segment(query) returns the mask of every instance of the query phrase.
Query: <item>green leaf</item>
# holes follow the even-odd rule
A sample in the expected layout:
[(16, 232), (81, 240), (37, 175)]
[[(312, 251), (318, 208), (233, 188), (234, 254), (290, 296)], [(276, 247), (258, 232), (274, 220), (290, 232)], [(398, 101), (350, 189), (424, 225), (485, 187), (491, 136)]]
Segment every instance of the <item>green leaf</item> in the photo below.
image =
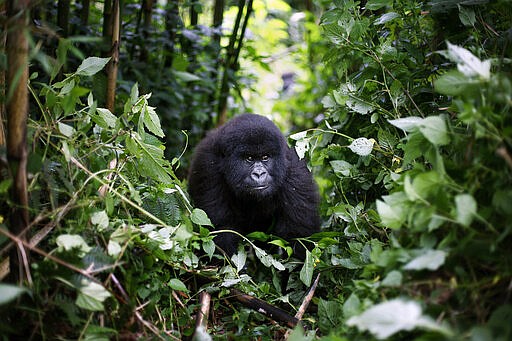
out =
[(209, 257), (211, 259), (215, 251), (215, 242), (214, 244), (213, 240), (206, 240), (208, 241), (203, 241), (202, 246), (202, 247), (205, 252)]
[(300, 279), (308, 288), (311, 284), (314, 270), (314, 260), (309, 250), (306, 250), (306, 255), (303, 267), (300, 271)]
[(104, 309), (103, 302), (112, 295), (100, 284), (85, 278), (82, 278), (80, 282), (78, 289), (80, 293), (79, 294), (75, 303), (80, 307), (87, 310), (94, 311), (101, 311)]
[(169, 285), (171, 289), (187, 293), (189, 292), (189, 290), (181, 280), (177, 278), (173, 278), (169, 281), (168, 285)]
[(234, 265), (239, 273), (244, 267), (246, 263), (247, 255), (247, 254), (244, 248), (242, 247), (241, 246), (238, 250), (238, 252), (231, 257), (231, 260), (233, 264)]
[(468, 227), (471, 223), (476, 215), (477, 211), (477, 203), (473, 197), (469, 194), (460, 194), (455, 197), (456, 213), (456, 218), (457, 222), (458, 222), (464, 226)]
[(475, 84), (475, 81), (470, 79), (457, 70), (451, 70), (441, 75), (438, 79), (434, 81), (434, 87), (437, 92), (447, 95), (451, 96), (455, 96), (459, 95), (463, 93), (471, 86)]
[(366, 9), (373, 10), (377, 10), (387, 6), (391, 6), (393, 3), (393, 1), (391, 0), (368, 0), (365, 6)]
[(448, 134), (445, 120), (439, 116), (430, 116), (422, 120), (419, 126), (420, 131), (425, 137), (428, 140), (435, 145), (446, 145), (450, 142)]
[(374, 141), (375, 140), (362, 137), (354, 140), (348, 147), (351, 151), (361, 156), (365, 156), (370, 155), (373, 148)]
[(433, 271), (438, 269), (442, 265), (444, 264), (447, 255), (445, 251), (439, 250), (432, 250), (430, 249), (425, 252), (419, 256), (413, 259), (404, 266), (404, 270), (425, 270), (425, 269)]
[(361, 311), (361, 302), (359, 298), (355, 293), (351, 293), (347, 300), (344, 302), (343, 307), (343, 313), (346, 318), (359, 314)]
[(78, 307), (91, 311), (102, 311), (104, 310), (104, 306), (102, 302), (90, 296), (86, 295), (82, 293), (78, 293), (75, 303)]
[(392, 271), (388, 273), (384, 279), (382, 280), (381, 285), (387, 287), (399, 287), (402, 285), (402, 281), (403, 277), (401, 272), (396, 270), (392, 270)]
[(6, 304), (7, 303), (15, 299), (22, 294), (29, 291), (27, 289), (22, 287), (9, 284), (1, 283), (0, 284), (0, 305)]
[(393, 12), (389, 12), (384, 14), (374, 21), (374, 25), (382, 25), (399, 17), (401, 16), (397, 13)]
[(342, 177), (346, 177), (350, 176), (350, 172), (353, 167), (351, 164), (343, 160), (334, 160), (330, 162), (331, 167), (337, 176)]
[(57, 245), (67, 251), (69, 251), (73, 249), (79, 249), (82, 253), (86, 253), (90, 251), (92, 247), (89, 247), (85, 241), (82, 236), (78, 235), (64, 234), (57, 236), (56, 243)]
[(107, 250), (108, 255), (112, 256), (113, 257), (117, 257), (121, 254), (122, 250), (122, 248), (120, 244), (118, 242), (111, 239), (110, 239), (108, 243)]
[(343, 310), (342, 306), (339, 302), (335, 301), (331, 301), (320, 299), (318, 303), (319, 326), (321, 331), (327, 334), (339, 326), (342, 320), (343, 316)]
[(398, 192), (387, 196), (382, 197), (384, 200), (377, 200), (376, 203), (377, 210), (384, 226), (392, 229), (396, 229), (400, 228), (405, 221), (408, 213), (407, 206), (407, 198), (404, 192)]
[(95, 74), (104, 68), (106, 64), (110, 61), (111, 57), (105, 58), (94, 57), (90, 57), (85, 59), (77, 69), (75, 73), (76, 75), (85, 76), (91, 76)]
[(144, 115), (144, 124), (148, 129), (150, 132), (159, 137), (164, 137), (165, 135), (161, 127), (160, 120), (158, 116), (155, 111), (155, 108), (148, 105), (145, 106)]
[(116, 124), (118, 118), (107, 109), (105, 108), (97, 108), (96, 111), (97, 112), (99, 116), (93, 115), (92, 114), (92, 118), (96, 124), (105, 129), (108, 128), (114, 128)]
[(419, 327), (420, 328), (448, 333), (448, 331), (435, 323), (430, 317), (423, 315), (421, 307), (418, 303), (411, 301), (407, 301), (403, 299), (394, 299), (371, 307), (361, 314), (357, 316), (353, 316), (347, 321), (347, 325), (351, 326), (355, 326), (362, 331), (367, 330), (379, 339), (385, 339), (396, 333), (404, 330), (409, 331)]
[(476, 18), (474, 10), (470, 7), (462, 6), (458, 3), (459, 17), (459, 18), (464, 26), (469, 27), (470, 27), (474, 26), (476, 22)]
[(406, 132), (411, 132), (417, 129), (418, 129), (419, 124), (423, 121), (423, 118), (414, 116), (409, 116), (411, 117), (407, 117), (393, 120), (388, 120), (389, 123), (398, 128)]
[(192, 222), (198, 225), (209, 226), (213, 226), (212, 222), (211, 221), (208, 217), (206, 213), (206, 212), (201, 209), (197, 208), (194, 208), (191, 214), (191, 218)]
[(75, 129), (71, 126), (68, 125), (61, 122), (58, 122), (58, 128), (60, 133), (69, 138), (73, 136), (75, 132)]
[(101, 231), (109, 227), (109, 219), (107, 214), (105, 210), (101, 210), (103, 211), (98, 211), (93, 213), (91, 216), (91, 223), (96, 226), (97, 226), (99, 231)]
[(468, 50), (462, 47), (447, 42), (448, 50), (444, 53), (446, 57), (457, 63), (457, 69), (463, 74), (468, 77), (472, 77), (477, 76), (485, 80), (490, 80), (490, 73), (491, 61), (489, 60), (482, 61), (474, 55)]
[(175, 71), (174, 69), (173, 73), (177, 78), (181, 80), (187, 82), (196, 81), (200, 81), (203, 79), (191, 73), (182, 71)]

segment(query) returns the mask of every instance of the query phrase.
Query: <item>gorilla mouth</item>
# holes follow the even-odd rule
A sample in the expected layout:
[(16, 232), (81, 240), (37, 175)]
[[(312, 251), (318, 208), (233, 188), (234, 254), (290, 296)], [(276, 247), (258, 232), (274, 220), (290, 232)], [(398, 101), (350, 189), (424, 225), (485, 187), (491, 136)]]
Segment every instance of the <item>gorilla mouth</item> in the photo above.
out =
[(270, 186), (268, 185), (261, 185), (259, 186), (254, 186), (250, 188), (253, 189), (251, 190), (262, 191), (268, 188)]

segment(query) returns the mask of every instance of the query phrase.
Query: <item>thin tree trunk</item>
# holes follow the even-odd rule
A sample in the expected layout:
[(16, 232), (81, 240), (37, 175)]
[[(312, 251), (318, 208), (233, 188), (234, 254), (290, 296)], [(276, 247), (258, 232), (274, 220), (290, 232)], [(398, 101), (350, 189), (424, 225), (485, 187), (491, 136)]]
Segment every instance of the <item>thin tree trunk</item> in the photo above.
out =
[(106, 108), (113, 112), (115, 111), (115, 92), (116, 88), (119, 57), (120, 33), (120, 11), (119, 0), (114, 0), (112, 6), (112, 12), (111, 33), (112, 31), (111, 40), (111, 59), (107, 66), (107, 85), (106, 104)]
[(179, 13), (179, 4), (178, 0), (170, 0), (167, 5), (166, 14), (166, 28), (169, 36), (169, 40), (170, 44), (168, 48), (167, 54), (164, 65), (166, 67), (172, 66), (173, 61), (173, 57), (177, 35), (178, 28), (183, 26)]
[[(218, 115), (217, 126), (221, 125), (227, 120), (227, 100), (229, 96), (229, 74), (234, 72), (237, 68), (238, 58), (245, 34), (245, 30), (247, 26), (249, 17), (252, 12), (252, 0), (248, 0), (247, 6), (245, 6), (245, 0), (240, 0), (238, 6), (238, 11), (234, 26), (227, 49), (227, 54), (220, 92), (217, 115)], [(241, 32), (239, 33), (240, 24), (242, 21), (244, 7), (247, 7), (246, 13)], [(236, 49), (235, 46), (238, 39), (238, 43)]]
[[(4, 68), (0, 68), (0, 99), (1, 97), (0, 106), (0, 147), (4, 147), (6, 143), (5, 136), (5, 93), (6, 95), (5, 88), (5, 72)], [(1, 28), (0, 37), (0, 51), (6, 52), (6, 29), (5, 25)], [(0, 5), (0, 15), (5, 17), (5, 3)], [(2, 165), (0, 162), (0, 182), (2, 179), (1, 175), (2, 173)]]
[(71, 0), (59, 0), (58, 3), (57, 24), (62, 30), (62, 36), (66, 38), (69, 34), (69, 22), (70, 4)]
[[(144, 45), (148, 42), (149, 34), (151, 26), (154, 0), (144, 0), (142, 9), (144, 18), (143, 24), (142, 35), (144, 39)], [(149, 59), (148, 51), (147, 46), (141, 46), (141, 52), (139, 60), (144, 62)]]
[(196, 1), (192, 1), (190, 5), (189, 11), (190, 19), (190, 26), (194, 27), (197, 26), (198, 22), (198, 13), (195, 8)]
[[(7, 76), (6, 80), (7, 88), (7, 156), (13, 182), (10, 194), (13, 205), (10, 215), (10, 231), (21, 239), (26, 239), (26, 229), (29, 223), (27, 181), (26, 172), (27, 157), (26, 132), (28, 109), (28, 44), (27, 33), (29, 0), (8, 0), (7, 11), (10, 23), (8, 28), (6, 44), (7, 58)], [(18, 244), (10, 256), (10, 269), (11, 277), (15, 282), (20, 283), (29, 275), (25, 270), (22, 256), (27, 255), (22, 244)]]
[(82, 8), (80, 14), (80, 20), (81, 24), (84, 29), (88, 26), (89, 19), (90, 5), (90, 0), (82, 0)]
[(113, 0), (106, 0), (104, 1), (103, 22), (103, 37), (110, 42), (110, 38), (112, 37), (112, 16), (113, 4)]

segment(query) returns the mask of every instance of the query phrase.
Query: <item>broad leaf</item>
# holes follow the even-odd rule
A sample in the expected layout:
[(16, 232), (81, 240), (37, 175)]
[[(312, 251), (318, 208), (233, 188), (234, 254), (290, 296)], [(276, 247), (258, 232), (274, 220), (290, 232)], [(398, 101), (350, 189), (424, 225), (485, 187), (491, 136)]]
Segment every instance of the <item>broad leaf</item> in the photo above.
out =
[(78, 68), (75, 73), (76, 75), (85, 76), (91, 76), (95, 74), (104, 68), (106, 64), (110, 61), (111, 57), (105, 58), (93, 57), (89, 57), (84, 60)]
[(434, 271), (432, 270), (437, 270), (440, 266), (444, 264), (446, 257), (446, 252), (439, 250), (427, 250), (425, 253), (415, 258), (406, 264), (404, 267), (405, 270), (425, 270), (423, 269)]
[(358, 316), (353, 316), (347, 321), (347, 325), (354, 326), (363, 331), (367, 330), (371, 333), (378, 339), (385, 339), (398, 332), (403, 331), (409, 331), (418, 328), (445, 332), (449, 332), (443, 329), (438, 325), (429, 317), (422, 314), (422, 310), (419, 304), (415, 302), (402, 299), (394, 299), (389, 301), (378, 304), (368, 309)]

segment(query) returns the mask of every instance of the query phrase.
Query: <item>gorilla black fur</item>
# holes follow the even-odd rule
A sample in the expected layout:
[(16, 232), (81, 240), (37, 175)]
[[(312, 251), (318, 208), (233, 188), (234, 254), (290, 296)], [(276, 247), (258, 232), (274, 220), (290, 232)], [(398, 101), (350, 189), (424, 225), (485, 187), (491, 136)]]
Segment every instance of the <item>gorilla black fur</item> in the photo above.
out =
[[(245, 114), (236, 117), (224, 125), (210, 132), (197, 146), (192, 162), (189, 177), (189, 192), (195, 205), (207, 213), (216, 229), (226, 229), (235, 230), (245, 235), (254, 231), (261, 231), (274, 234), (286, 240), (308, 236), (319, 231), (320, 223), (318, 212), (319, 197), (316, 185), (304, 161), (299, 159), (294, 149), (289, 148), (284, 137), (277, 127), (268, 119), (262, 116), (250, 114)], [(222, 233), (215, 238), (214, 242), (230, 256), (236, 251), (239, 238), (233, 233)], [(295, 254), (302, 258), (305, 250), (297, 243), (293, 243)]]

